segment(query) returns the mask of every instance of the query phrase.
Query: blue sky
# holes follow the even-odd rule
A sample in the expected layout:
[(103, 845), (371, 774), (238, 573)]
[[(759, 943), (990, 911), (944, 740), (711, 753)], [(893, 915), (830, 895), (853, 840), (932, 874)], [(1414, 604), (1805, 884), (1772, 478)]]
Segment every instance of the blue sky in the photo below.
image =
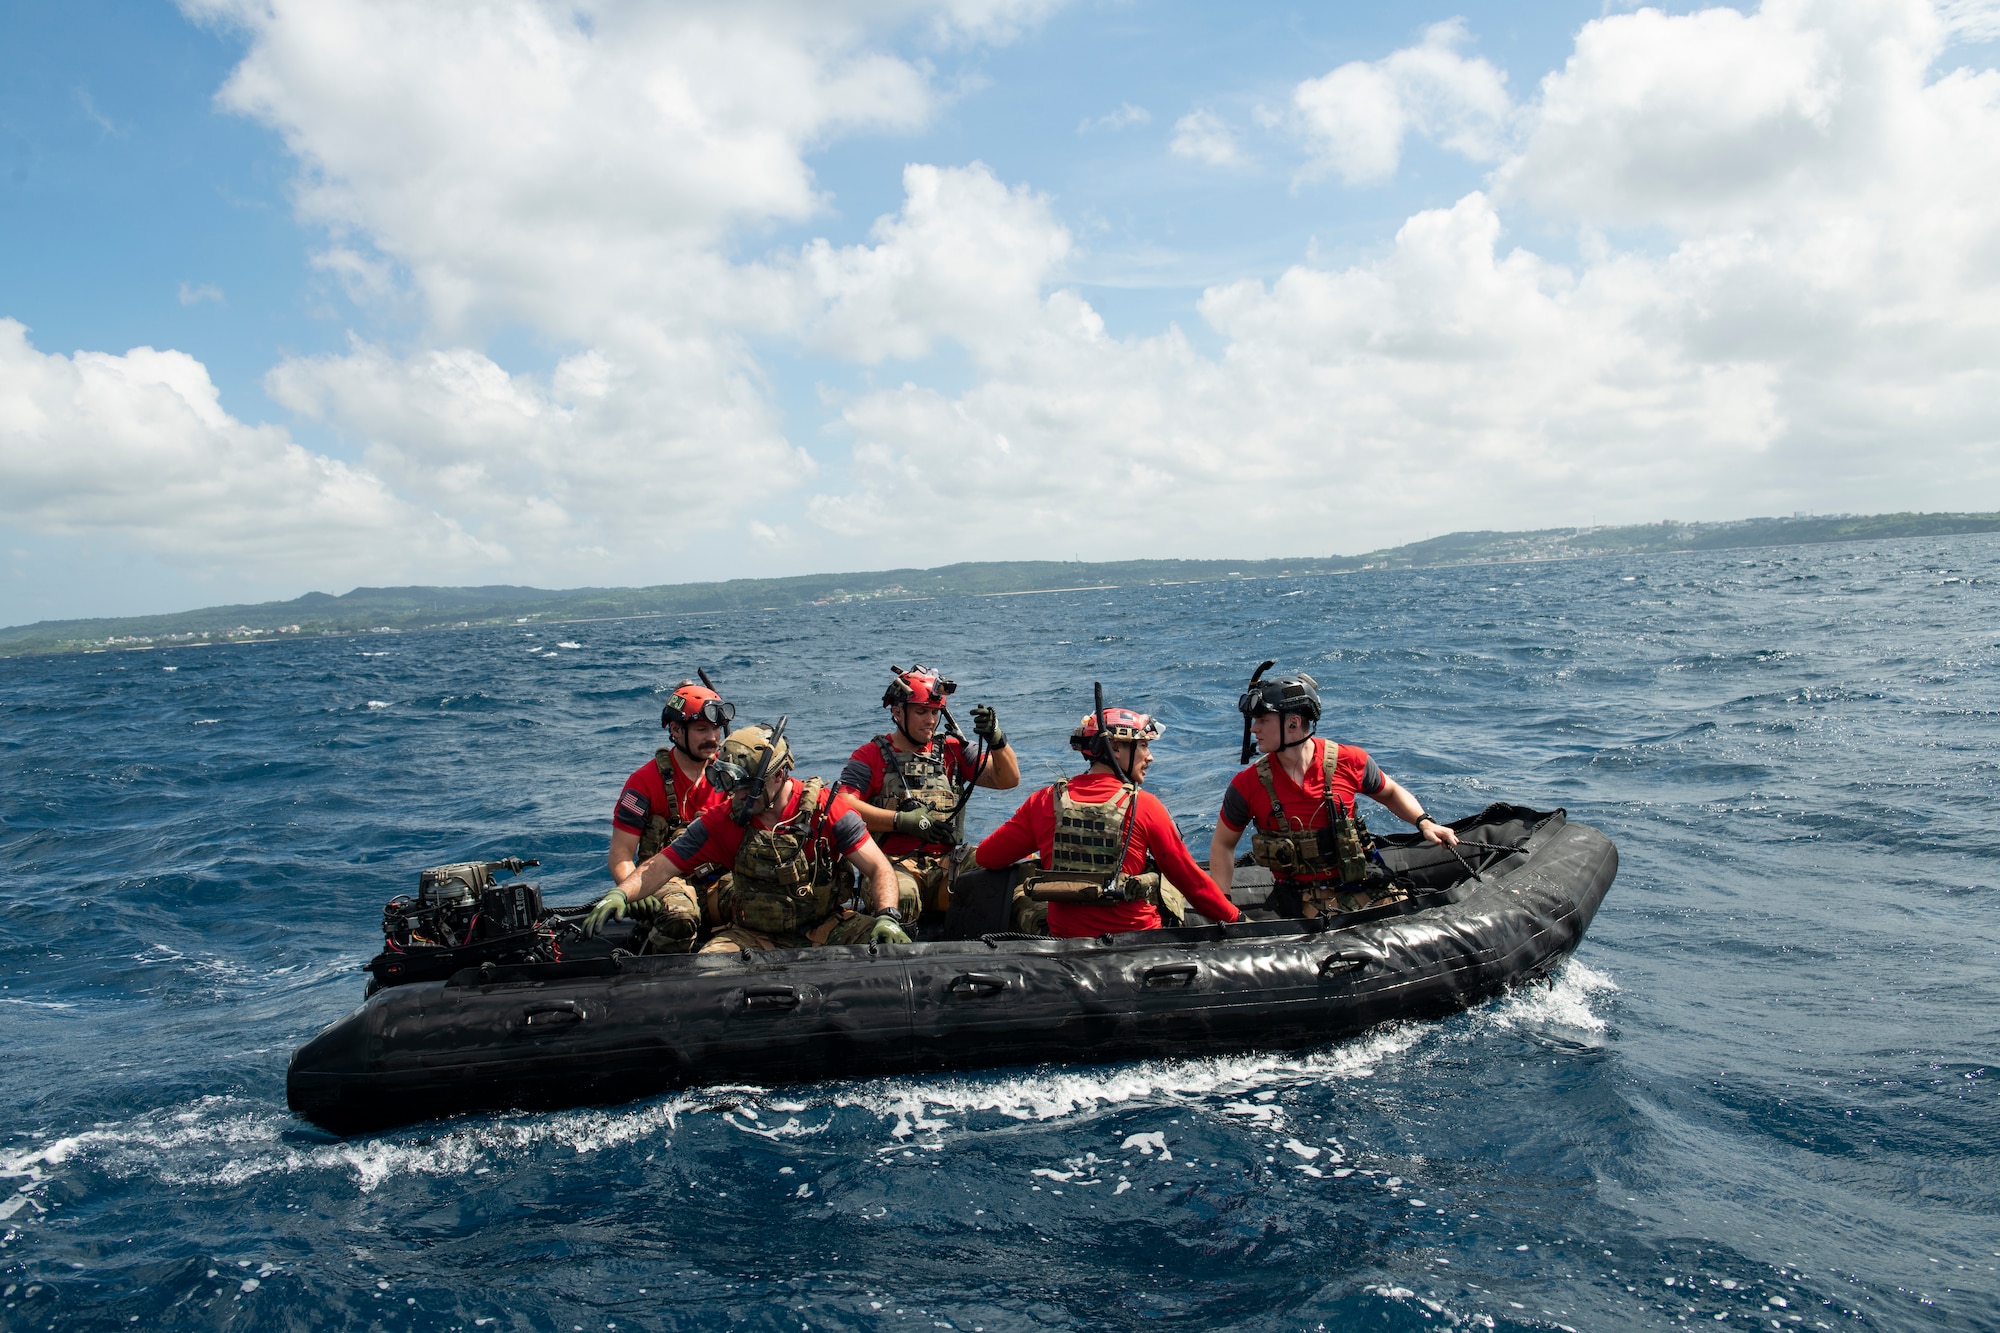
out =
[(1014, 0), (732, 7), (192, 0), (186, 5), (81, 2), (0, 10), (0, 322), (0, 457), (1, 621), (146, 611), (384, 582), (619, 584), (1009, 557), (1348, 553), (1444, 530), (1817, 511), (1996, 507), (2000, 91), (1994, 6), (1824, 2), (1642, 13), (1594, 6), (1262, 9)]

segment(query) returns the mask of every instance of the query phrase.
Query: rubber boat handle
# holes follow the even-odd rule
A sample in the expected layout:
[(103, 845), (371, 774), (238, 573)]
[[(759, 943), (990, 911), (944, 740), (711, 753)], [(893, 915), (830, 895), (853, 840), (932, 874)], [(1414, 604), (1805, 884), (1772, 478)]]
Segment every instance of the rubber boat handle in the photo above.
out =
[(1159, 965), (1146, 969), (1143, 975), (1143, 984), (1150, 988), (1159, 988), (1191, 985), (1198, 972), (1198, 964), (1184, 963)]
[(1006, 977), (974, 972), (959, 975), (951, 981), (949, 988), (950, 993), (957, 996), (986, 996), (1000, 993), (1006, 990), (1009, 983)]
[(547, 1028), (570, 1025), (582, 1021), (584, 1015), (579, 1007), (571, 1003), (555, 1005), (545, 1005), (526, 1010), (523, 1019), (524, 1026), (532, 1028)]
[(1364, 968), (1381, 960), (1371, 955), (1350, 953), (1336, 953), (1327, 956), (1319, 965), (1320, 976), (1332, 976)]
[(790, 987), (765, 987), (749, 989), (744, 992), (746, 1010), (786, 1010), (798, 1007), (800, 999), (797, 989)]

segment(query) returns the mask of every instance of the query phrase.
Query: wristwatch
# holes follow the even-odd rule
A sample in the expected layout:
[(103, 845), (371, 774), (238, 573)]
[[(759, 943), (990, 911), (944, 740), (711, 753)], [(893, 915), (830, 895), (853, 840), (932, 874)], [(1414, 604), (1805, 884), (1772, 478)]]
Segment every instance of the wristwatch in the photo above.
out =
[(892, 921), (899, 925), (905, 924), (905, 919), (902, 914), (899, 906), (892, 906), (876, 913), (878, 919), (884, 919)]

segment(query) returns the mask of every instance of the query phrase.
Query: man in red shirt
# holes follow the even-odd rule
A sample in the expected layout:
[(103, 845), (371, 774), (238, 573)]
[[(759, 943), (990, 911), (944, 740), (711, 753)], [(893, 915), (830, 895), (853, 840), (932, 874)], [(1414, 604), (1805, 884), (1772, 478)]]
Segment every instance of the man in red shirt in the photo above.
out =
[(1161, 726), (1149, 716), (1121, 707), (1085, 716), (1069, 742), (1092, 761), (1087, 773), (1035, 791), (1008, 821), (978, 845), (974, 859), (983, 870), (1002, 870), (1029, 856), (1038, 856), (1042, 874), (1029, 876), (1031, 893), (1039, 883), (1048, 886), (1048, 932), (1055, 937), (1080, 937), (1160, 928), (1161, 915), (1145, 886), (1131, 883), (1144, 874), (1149, 854), (1165, 877), (1192, 905), (1215, 921), (1234, 922), (1240, 913), (1193, 860), (1163, 803), (1139, 787), (1151, 762), (1150, 741), (1161, 733)]
[[(634, 870), (681, 834), (715, 796), (706, 778), (706, 765), (717, 754), (726, 724), (733, 718), (736, 709), (706, 685), (685, 679), (677, 684), (662, 709), (661, 724), (671, 741), (629, 777), (614, 808), (613, 831), (606, 863), (615, 882), (623, 882)], [(687, 879), (677, 877), (666, 881), (641, 911), (652, 925), (647, 950), (657, 952), (686, 952), (691, 950), (705, 919), (698, 893)], [(712, 909), (706, 914), (709, 927), (718, 924)]]
[(1225, 893), (1232, 881), (1235, 851), (1246, 827), (1254, 821), (1253, 859), (1272, 871), (1276, 884), (1266, 906), (1281, 916), (1310, 917), (1359, 910), (1403, 897), (1379, 874), (1370, 879), (1365, 830), (1355, 811), (1356, 794), (1366, 794), (1421, 831), (1430, 843), (1453, 847), (1458, 842), (1454, 831), (1430, 818), (1413, 796), (1378, 768), (1366, 751), (1312, 735), (1322, 712), (1316, 682), (1304, 673), (1294, 677), (1254, 681), (1238, 704), (1262, 757), (1234, 777), (1226, 791), (1209, 854), (1209, 870)]
[[(821, 780), (793, 778), (791, 749), (776, 728), (752, 725), (730, 734), (709, 770), (718, 797), (668, 846), (640, 866), (597, 904), (584, 921), (587, 934), (705, 863), (730, 867), (730, 879), (718, 902), (724, 923), (700, 952), (803, 948), (829, 944), (908, 943), (897, 909), (895, 875), (858, 815)], [(842, 859), (861, 873), (873, 915), (849, 911), (834, 863)]]
[(920, 665), (905, 671), (897, 667), (884, 697), (894, 728), (856, 749), (840, 774), (837, 790), (848, 798), (897, 872), (900, 912), (912, 922), (924, 912), (949, 910), (951, 854), (963, 837), (962, 783), (1004, 791), (1020, 784), (1019, 764), (990, 706), (973, 709), (974, 734), (986, 744), (983, 759), (975, 761), (963, 736), (936, 735), (955, 683)]

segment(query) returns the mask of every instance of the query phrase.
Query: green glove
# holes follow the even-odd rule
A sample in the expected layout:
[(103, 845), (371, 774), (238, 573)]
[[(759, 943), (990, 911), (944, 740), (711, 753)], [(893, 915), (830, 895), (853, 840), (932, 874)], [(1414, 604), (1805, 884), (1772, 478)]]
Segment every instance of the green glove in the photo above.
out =
[(973, 708), (972, 713), (975, 734), (985, 739), (991, 752), (1007, 747), (1007, 740), (997, 721), (997, 716), (993, 707), (981, 705)]
[(893, 920), (884, 917), (878, 918), (868, 938), (871, 944), (906, 944), (911, 943), (910, 937), (898, 923)]
[(928, 844), (940, 846), (956, 846), (960, 840), (957, 822), (928, 807), (899, 812), (895, 817), (894, 832), (918, 837)]
[(634, 920), (643, 923), (651, 923), (663, 913), (665, 906), (664, 902), (657, 896), (650, 896), (628, 903), (628, 909)]
[(947, 832), (945, 824), (937, 818), (934, 812), (927, 807), (898, 812), (894, 817), (893, 832), (932, 840)]
[(621, 890), (614, 888), (595, 904), (583, 920), (582, 929), (586, 937), (596, 935), (608, 921), (622, 918), (627, 914), (628, 902)]

